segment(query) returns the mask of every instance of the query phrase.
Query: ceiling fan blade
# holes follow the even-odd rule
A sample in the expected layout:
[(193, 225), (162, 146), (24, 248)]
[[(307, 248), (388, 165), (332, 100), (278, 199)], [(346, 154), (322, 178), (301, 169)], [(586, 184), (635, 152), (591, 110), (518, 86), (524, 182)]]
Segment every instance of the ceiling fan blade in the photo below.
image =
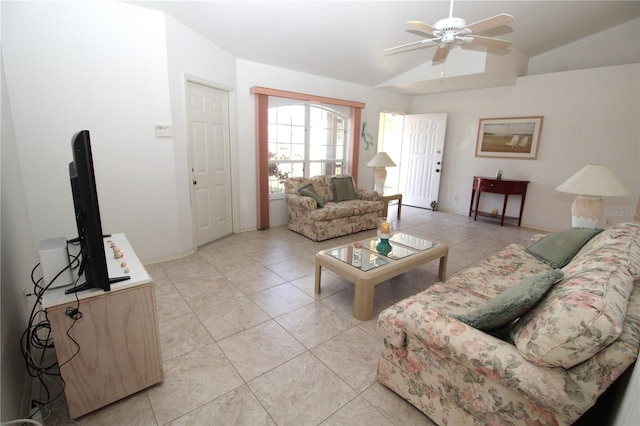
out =
[(473, 33), (477, 33), (491, 29), (501, 25), (508, 24), (514, 21), (513, 16), (508, 14), (503, 13), (471, 24), (464, 27)]
[(444, 43), (439, 45), (433, 57), (432, 62), (434, 63), (442, 61), (444, 61), (446, 58), (450, 49), (450, 45)]
[(432, 26), (420, 21), (409, 21), (408, 20), (407, 25), (411, 26), (422, 31), (424, 31), (430, 34), (434, 34), (435, 31), (438, 31), (438, 29)]
[(512, 42), (500, 39), (475, 35), (474, 34), (465, 37), (472, 38), (472, 43), (476, 45), (485, 46), (489, 47), (502, 48), (502, 49), (507, 48), (511, 46)]
[(419, 48), (426, 44), (440, 40), (438, 37), (433, 39), (425, 39), (405, 44), (397, 46), (390, 48), (384, 49), (384, 54), (386, 55), (394, 53), (397, 51), (402, 50), (402, 51), (411, 50), (406, 48)]
[(408, 29), (410, 30), (406, 30), (406, 32), (413, 34), (422, 38), (429, 38), (434, 37), (434, 35), (421, 30), (413, 29)]

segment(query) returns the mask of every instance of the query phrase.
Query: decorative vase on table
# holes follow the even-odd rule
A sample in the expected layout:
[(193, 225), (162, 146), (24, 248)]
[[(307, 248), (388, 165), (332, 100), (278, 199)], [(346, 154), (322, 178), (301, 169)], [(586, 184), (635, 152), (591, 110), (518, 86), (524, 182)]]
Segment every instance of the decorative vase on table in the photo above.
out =
[(376, 248), (377, 252), (385, 256), (391, 252), (392, 248), (391, 243), (390, 245), (389, 240), (393, 235), (393, 229), (392, 222), (388, 221), (386, 217), (381, 217), (378, 223), (377, 234), (380, 241), (377, 243)]

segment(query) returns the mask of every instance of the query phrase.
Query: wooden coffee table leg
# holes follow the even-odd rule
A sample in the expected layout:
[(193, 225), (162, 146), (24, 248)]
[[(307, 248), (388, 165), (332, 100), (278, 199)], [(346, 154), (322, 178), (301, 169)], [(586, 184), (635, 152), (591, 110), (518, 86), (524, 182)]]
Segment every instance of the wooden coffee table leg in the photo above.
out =
[(439, 281), (444, 282), (446, 278), (446, 271), (447, 265), (448, 253), (446, 254), (440, 258), (439, 269), (439, 273), (438, 277)]
[(356, 279), (355, 285), (354, 304), (354, 311), (353, 316), (357, 319), (363, 321), (369, 320), (372, 316), (373, 312), (374, 292), (374, 286), (369, 280), (360, 280)]
[(315, 264), (315, 292), (316, 294), (320, 294), (321, 290), (321, 267), (320, 263), (318, 259), (316, 259)]

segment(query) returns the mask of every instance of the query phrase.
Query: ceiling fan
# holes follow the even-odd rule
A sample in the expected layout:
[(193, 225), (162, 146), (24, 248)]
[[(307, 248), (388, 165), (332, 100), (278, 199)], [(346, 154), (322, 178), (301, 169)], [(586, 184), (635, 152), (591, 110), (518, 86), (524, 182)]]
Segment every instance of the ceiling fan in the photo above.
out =
[(504, 13), (467, 25), (465, 19), (453, 16), (453, 6), (454, 0), (451, 0), (449, 17), (439, 20), (432, 26), (419, 21), (408, 21), (407, 24), (420, 31), (409, 31), (416, 33), (426, 34), (428, 38), (383, 50), (385, 55), (404, 52), (415, 49), (432, 46), (437, 44), (438, 46), (433, 58), (433, 63), (445, 60), (450, 49), (455, 44), (470, 44), (504, 49), (511, 46), (511, 42), (491, 37), (481, 36), (476, 34), (499, 26), (513, 22), (513, 16)]

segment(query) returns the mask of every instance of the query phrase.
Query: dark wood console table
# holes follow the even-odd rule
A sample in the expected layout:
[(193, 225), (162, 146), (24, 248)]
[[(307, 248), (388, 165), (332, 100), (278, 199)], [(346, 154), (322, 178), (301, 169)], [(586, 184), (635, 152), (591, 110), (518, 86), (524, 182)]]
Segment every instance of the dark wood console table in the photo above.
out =
[[(478, 215), (485, 217), (496, 218), (500, 217), (500, 225), (503, 226), (505, 219), (510, 220), (517, 220), (517, 225), (520, 226), (526, 194), (527, 188), (529, 181), (500, 179), (484, 177), (474, 176), (473, 182), (469, 216), (474, 215), (474, 220), (476, 220)], [(487, 192), (491, 193), (504, 194), (504, 200), (501, 215), (488, 212), (478, 211), (479, 200), (482, 192)], [(508, 197), (510, 195), (521, 195), (521, 203), (518, 217), (505, 216)]]

